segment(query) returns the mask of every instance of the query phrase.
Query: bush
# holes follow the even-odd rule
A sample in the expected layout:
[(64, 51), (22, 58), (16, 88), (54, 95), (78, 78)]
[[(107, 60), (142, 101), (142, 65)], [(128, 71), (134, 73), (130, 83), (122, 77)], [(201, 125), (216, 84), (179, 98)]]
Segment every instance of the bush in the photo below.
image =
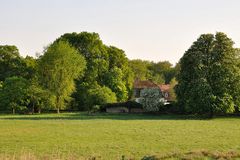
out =
[(164, 105), (164, 101), (165, 101), (160, 90), (156, 88), (148, 88), (141, 90), (140, 95), (140, 97), (143, 97), (139, 99), (140, 104), (142, 105), (145, 111), (150, 112), (156, 112), (160, 110)]
[(88, 97), (87, 102), (88, 109), (89, 111), (92, 110), (95, 105), (104, 105), (104, 104), (116, 102), (117, 99), (115, 93), (111, 91), (112, 90), (107, 87), (103, 86), (104, 87), (99, 86), (95, 87), (97, 88), (89, 89), (87, 93)]
[(176, 114), (180, 114), (181, 112), (179, 105), (175, 102), (171, 102), (170, 104), (167, 104), (161, 107), (159, 110), (160, 113), (169, 113)]

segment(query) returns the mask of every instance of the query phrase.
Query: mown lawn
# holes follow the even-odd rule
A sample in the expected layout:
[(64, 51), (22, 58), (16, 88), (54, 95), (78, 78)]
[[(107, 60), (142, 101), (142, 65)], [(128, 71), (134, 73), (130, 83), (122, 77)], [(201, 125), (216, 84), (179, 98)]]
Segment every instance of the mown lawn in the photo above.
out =
[(240, 153), (240, 118), (215, 118), (210, 120), (187, 118), (183, 116), (160, 115), (134, 115), (128, 114), (116, 115), (106, 114), (88, 115), (84, 113), (63, 113), (61, 114), (23, 115), (0, 115), (0, 159), (4, 157), (15, 157), (26, 156), (30, 159), (85, 159), (89, 158), (104, 159), (121, 159), (123, 155), (126, 158), (140, 159), (146, 155), (164, 155), (172, 153), (186, 153), (192, 151), (196, 152), (204, 150), (210, 152), (226, 152), (231, 151)]

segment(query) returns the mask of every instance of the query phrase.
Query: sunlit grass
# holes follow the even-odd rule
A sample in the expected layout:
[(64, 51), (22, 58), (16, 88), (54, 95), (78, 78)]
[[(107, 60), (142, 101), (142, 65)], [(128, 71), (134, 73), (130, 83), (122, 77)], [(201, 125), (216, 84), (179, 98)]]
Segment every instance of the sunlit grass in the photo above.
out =
[(212, 152), (240, 151), (240, 118), (217, 118), (209, 120), (188, 118), (183, 116), (161, 115), (130, 115), (126, 114), (122, 115), (100, 114), (94, 115), (88, 115), (84, 113), (64, 113), (62, 114), (24, 115), (0, 115), (0, 155), (16, 155), (16, 157), (24, 154), (39, 158), (44, 159), (49, 155), (64, 159), (67, 157), (86, 159), (84, 158), (95, 157), (98, 159), (120, 159), (123, 155), (126, 157), (139, 159), (147, 155), (161, 155), (171, 153), (184, 153), (192, 151), (205, 150)]

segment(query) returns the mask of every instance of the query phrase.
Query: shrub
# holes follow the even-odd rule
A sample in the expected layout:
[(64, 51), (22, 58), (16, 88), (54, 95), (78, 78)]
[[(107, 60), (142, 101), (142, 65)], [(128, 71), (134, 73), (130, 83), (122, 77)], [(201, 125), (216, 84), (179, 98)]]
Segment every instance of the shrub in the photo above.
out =
[(164, 97), (163, 99), (162, 94), (160, 90), (156, 88), (147, 88), (142, 90), (141, 89), (140, 96), (141, 98), (139, 99), (139, 103), (143, 106), (144, 110), (148, 112), (155, 112), (159, 111), (159, 109), (163, 107), (164, 103)]
[(92, 110), (95, 105), (104, 105), (104, 104), (116, 102), (117, 99), (115, 93), (111, 91), (111, 89), (107, 87), (103, 86), (104, 87), (98, 86), (95, 87), (97, 88), (90, 89), (88, 90), (87, 95), (88, 95), (87, 104), (88, 110)]

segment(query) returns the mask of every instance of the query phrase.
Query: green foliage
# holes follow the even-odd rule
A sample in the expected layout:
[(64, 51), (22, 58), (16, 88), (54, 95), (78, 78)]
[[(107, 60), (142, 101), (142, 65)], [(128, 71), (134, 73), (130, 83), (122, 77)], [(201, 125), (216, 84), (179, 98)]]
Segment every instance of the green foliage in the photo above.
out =
[(20, 75), (26, 78), (27, 79), (31, 79), (36, 78), (37, 74), (36, 71), (37, 73), (37, 59), (32, 58), (34, 57), (26, 56), (24, 60), (23, 59), (24, 63), (24, 67), (25, 65), (24, 69), (25, 75)]
[(215, 112), (220, 113), (233, 113), (235, 110), (234, 105), (235, 107), (234, 101), (232, 96), (226, 93), (225, 92), (221, 98), (217, 97), (216, 100), (216, 104), (219, 104), (214, 108), (215, 110)]
[(170, 81), (169, 85), (170, 83), (170, 88), (169, 93), (171, 100), (172, 101), (176, 101), (176, 97), (175, 86), (176, 86), (178, 82), (177, 83), (176, 78), (174, 78)]
[(69, 100), (69, 97), (75, 89), (75, 84), (74, 80), (78, 78), (83, 75), (83, 72), (85, 68), (86, 63), (84, 59), (78, 52), (75, 48), (71, 47), (68, 43), (63, 41), (58, 41), (60, 42), (56, 42), (49, 46), (44, 54), (41, 58), (39, 64), (39, 77), (40, 83), (43, 87), (47, 89), (56, 97), (56, 101), (55, 105), (59, 114), (59, 112), (60, 108), (61, 109), (65, 106), (64, 103)]
[(22, 58), (20, 55), (18, 50), (16, 46), (12, 46), (6, 45), (4, 46), (0, 46), (0, 81), (4, 81), (6, 78), (14, 76), (22, 77), (28, 79), (33, 78), (34, 74), (35, 76), (36, 66), (36, 61), (34, 58), (27, 56), (26, 58)]
[(162, 61), (155, 63), (153, 62), (136, 59), (137, 60), (131, 60), (130, 59), (129, 64), (134, 74), (135, 79), (145, 80), (149, 80), (150, 79), (156, 83), (160, 84), (164, 84), (164, 83), (168, 84), (176, 75), (176, 70), (169, 61)]
[(0, 106), (2, 110), (11, 110), (14, 115), (15, 113), (15, 111), (18, 110), (18, 111), (25, 110), (27, 109), (26, 104), (27, 106), (26, 94), (27, 96), (27, 89), (28, 83), (26, 79), (19, 77), (9, 77), (11, 78), (6, 78), (6, 79), (3, 84), (0, 94)]
[(96, 105), (104, 105), (104, 104), (116, 102), (117, 100), (115, 93), (111, 91), (112, 90), (107, 87), (103, 86), (103, 87), (97, 85), (93, 88), (88, 90), (87, 93), (88, 99), (87, 97), (87, 102), (88, 110), (90, 110)]
[(6, 78), (14, 76), (20, 76), (22, 73), (23, 75), (23, 67), (24, 63), (22, 58), (20, 57), (19, 52), (16, 46), (12, 46), (6, 45), (4, 46), (0, 46), (0, 81), (4, 81)]
[(108, 49), (109, 61), (109, 67), (110, 69), (116, 67), (120, 68), (124, 70), (128, 68), (128, 59), (125, 54), (124, 51), (116, 47), (112, 46), (111, 46), (106, 49)]
[(124, 101), (126, 101), (128, 97), (128, 94), (126, 86), (124, 83), (123, 79), (123, 75), (122, 70), (116, 67), (112, 68), (106, 75), (106, 78), (105, 83), (115, 94), (116, 92), (117, 99), (119, 102)]
[(42, 88), (36, 81), (32, 81), (31, 84), (29, 84), (27, 91), (28, 103), (29, 111), (30, 109), (32, 113), (36, 112), (40, 113), (42, 109), (51, 109), (55, 108), (55, 97), (47, 90)]
[(11, 77), (6, 79), (0, 88), (0, 110), (6, 112), (12, 110), (13, 113), (17, 112), (26, 113), (30, 111), (33, 113), (37, 111), (40, 113), (42, 108), (43, 109), (48, 109), (53, 108), (53, 101), (54, 97), (51, 95), (49, 91), (45, 90), (44, 90), (35, 82), (30, 82), (25, 79), (21, 77)]
[(151, 66), (151, 62), (147, 61), (139, 60), (141, 59), (137, 59), (135, 60), (131, 60), (129, 61), (129, 65), (134, 73), (134, 77), (135, 77), (134, 79), (146, 80), (151, 78), (151, 73), (148, 68)]
[(94, 33), (82, 32), (78, 34), (76, 33), (69, 33), (65, 34), (55, 41), (59, 41), (63, 40), (66, 41), (79, 51), (80, 54), (85, 57), (86, 63), (87, 68), (83, 78), (84, 79), (88, 82), (93, 82), (96, 80), (101, 81), (103, 77), (104, 73), (106, 73), (108, 69), (109, 65), (108, 57), (109, 58), (107, 51), (107, 48), (102, 42), (98, 34), (96, 33)]
[[(125, 101), (131, 97), (132, 95), (132, 89), (134, 80), (134, 76), (133, 72), (130, 67), (129, 64), (128, 60), (123, 50), (116, 48), (117, 47), (110, 46), (109, 48), (108, 46), (109, 62), (109, 68), (106, 79), (107, 77), (107, 83), (105, 78), (104, 85), (105, 85), (109, 87), (112, 91), (116, 93), (118, 101)], [(112, 73), (112, 77), (111, 75)], [(112, 83), (111, 81), (112, 79)]]
[(174, 68), (173, 68), (171, 63), (168, 61), (161, 61), (157, 63), (153, 63), (150, 67), (151, 72), (152, 70), (153, 77), (157, 76), (161, 76), (162, 77), (162, 81), (157, 82), (168, 84), (175, 75), (174, 72)]
[(216, 33), (216, 35), (208, 34), (201, 35), (198, 39), (183, 56), (180, 61), (180, 70), (178, 78), (179, 83), (176, 88), (177, 88), (177, 97), (180, 104), (185, 111), (195, 113), (209, 113), (211, 116), (215, 113), (229, 113), (233, 112), (234, 106), (239, 106), (240, 94), (240, 79), (239, 58), (239, 54), (233, 47), (233, 41), (227, 37), (224, 33)]
[(128, 60), (123, 50), (117, 48), (112, 46), (108, 47), (109, 46), (104, 45), (98, 34), (96, 33), (80, 32), (82, 33), (69, 33), (65, 34), (56, 40), (57, 41), (64, 40), (68, 42), (79, 51), (80, 54), (86, 58), (87, 67), (84, 76), (76, 81), (77, 88), (75, 93), (72, 96), (75, 100), (73, 105), (82, 110), (84, 105), (85, 106), (87, 105), (86, 102), (89, 101), (85, 93), (90, 89), (94, 88), (94, 85), (105, 86), (109, 87), (117, 96), (118, 101), (125, 101), (130, 97), (132, 88), (133, 80), (133, 73), (129, 67)]

